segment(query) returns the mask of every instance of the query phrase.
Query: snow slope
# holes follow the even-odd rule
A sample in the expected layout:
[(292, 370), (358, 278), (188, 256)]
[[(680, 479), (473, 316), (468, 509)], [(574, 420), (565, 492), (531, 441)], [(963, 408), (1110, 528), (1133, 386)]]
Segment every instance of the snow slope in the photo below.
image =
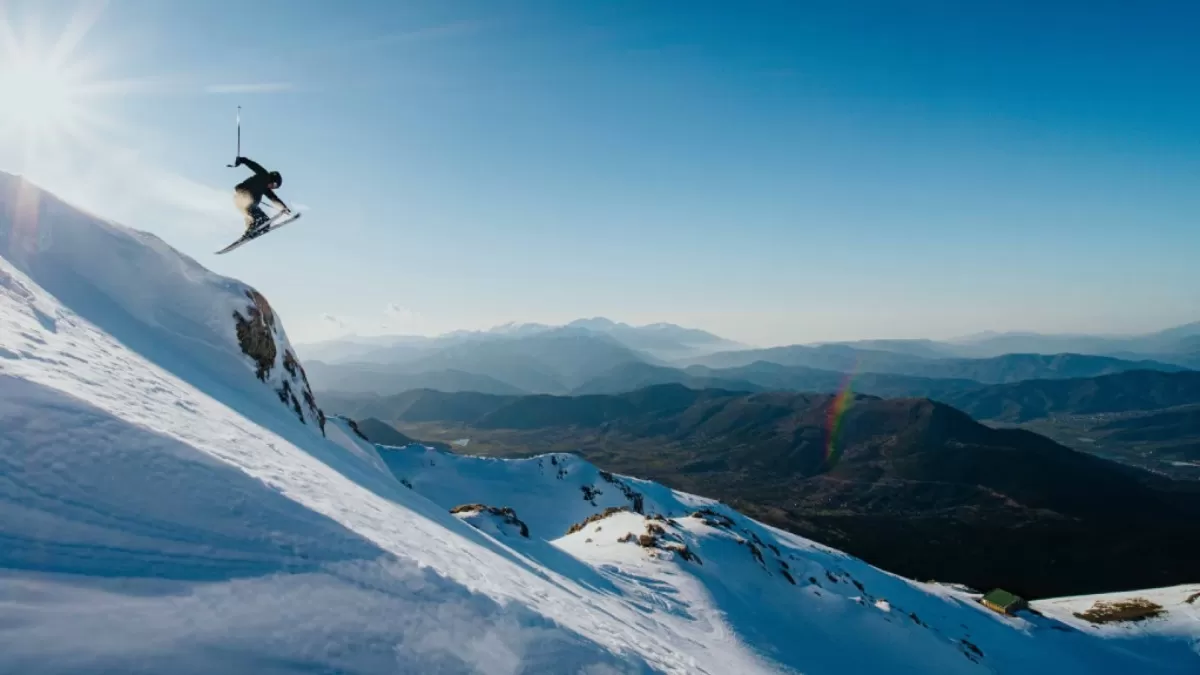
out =
[[(722, 504), (648, 482), (602, 472), (576, 456), (560, 454), (515, 461), (454, 455), (431, 448), (412, 446), (408, 448), (379, 448), (395, 474), (445, 508), (471, 502), (509, 508), (529, 527), (529, 540), (509, 538), (504, 541), (545, 566), (568, 573), (582, 562), (595, 572), (591, 584), (639, 604), (672, 632), (703, 641), (687, 631), (694, 626), (746, 646), (783, 666), (807, 673), (872, 672), (903, 673), (1200, 673), (1200, 598), (1185, 602), (1200, 586), (1033, 603), (1044, 616), (1003, 617), (979, 605), (978, 595), (941, 584), (916, 583), (877, 569), (851, 556), (748, 519)], [(1170, 611), (1144, 623), (1096, 625), (1072, 615), (1099, 600), (1127, 595), (1156, 600)]]
[[(380, 463), (377, 453), (335, 422), (327, 424), (330, 439), (278, 398), (279, 373), (256, 378), (257, 362), (242, 352), (232, 311), (246, 308), (244, 285), (212, 274), (153, 237), (99, 221), (10, 176), (0, 176), (0, 595), (0, 672), (572, 672), (691, 672), (704, 650), (679, 650), (671, 636), (641, 630), (644, 618), (618, 600), (592, 594), (573, 580), (548, 574), (401, 485)], [(755, 657), (735, 650), (722, 658), (739, 668)], [(280, 328), (278, 351), (288, 346)]]
[[(1158, 591), (1170, 612), (1129, 628), (1110, 624), (1094, 629), (1063, 617), (1092, 599), (1065, 599), (1038, 617), (1002, 618), (982, 608), (967, 593), (897, 578), (835, 551), (755, 523), (706, 500), (600, 471), (574, 457), (559, 455), (512, 462), (453, 456), (422, 448), (380, 450), (361, 439), (346, 421), (320, 414), (278, 318), (253, 288), (213, 274), (156, 238), (84, 214), (19, 180), (0, 173), (0, 672), (242, 673), (818, 673), (1197, 672), (1195, 616), (1179, 588)], [(568, 528), (611, 507), (628, 507), (587, 523), (569, 536)]]

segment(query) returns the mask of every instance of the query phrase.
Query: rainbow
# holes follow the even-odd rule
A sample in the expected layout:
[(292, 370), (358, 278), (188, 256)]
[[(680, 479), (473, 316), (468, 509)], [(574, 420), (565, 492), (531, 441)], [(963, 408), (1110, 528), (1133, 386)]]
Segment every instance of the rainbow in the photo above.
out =
[(854, 398), (852, 383), (859, 370), (859, 365), (856, 361), (854, 368), (847, 372), (838, 391), (829, 407), (827, 415), (825, 453), (824, 451), (824, 461), (827, 468), (832, 468), (837, 462), (840, 455), (841, 449), (837, 444), (840, 428), (846, 411), (852, 403)]

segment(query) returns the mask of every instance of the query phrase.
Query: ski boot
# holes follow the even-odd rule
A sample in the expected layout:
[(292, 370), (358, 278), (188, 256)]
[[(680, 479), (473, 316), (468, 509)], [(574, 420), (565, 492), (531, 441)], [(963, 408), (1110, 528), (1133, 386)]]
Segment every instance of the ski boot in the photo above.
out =
[(267, 215), (263, 214), (254, 219), (246, 228), (245, 235), (247, 237), (257, 236), (269, 224), (270, 219)]

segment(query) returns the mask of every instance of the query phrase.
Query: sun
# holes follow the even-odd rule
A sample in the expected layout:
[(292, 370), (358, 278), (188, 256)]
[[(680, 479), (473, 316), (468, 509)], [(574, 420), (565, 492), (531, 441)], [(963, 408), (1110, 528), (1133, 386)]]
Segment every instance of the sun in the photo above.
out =
[(9, 166), (39, 161), (61, 160), (65, 153), (94, 144), (102, 128), (107, 129), (112, 123), (98, 108), (99, 98), (122, 91), (118, 83), (98, 78), (98, 69), (103, 60), (96, 55), (81, 52), (80, 47), (104, 10), (104, 3), (83, 3), (73, 12), (53, 14), (54, 22), (60, 24), (47, 35), (43, 28), (51, 15), (42, 16), (43, 3), (29, 5), (31, 12), (18, 17), (6, 0), (0, 0), (0, 158)]
[(25, 55), (19, 55), (0, 64), (0, 94), (4, 98), (0, 108), (0, 126), (27, 136), (27, 140), (53, 140), (55, 136), (71, 132), (78, 123), (81, 112), (78, 99), (78, 84), (73, 82), (66, 72), (47, 62), (39, 62)]

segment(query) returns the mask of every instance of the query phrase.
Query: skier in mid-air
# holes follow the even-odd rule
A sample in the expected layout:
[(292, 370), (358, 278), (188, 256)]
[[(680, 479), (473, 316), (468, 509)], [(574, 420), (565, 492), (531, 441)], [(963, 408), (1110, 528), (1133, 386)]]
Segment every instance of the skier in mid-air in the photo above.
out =
[(274, 203), (285, 213), (291, 213), (291, 209), (273, 192), (283, 184), (279, 171), (268, 171), (259, 164), (245, 157), (238, 156), (233, 166), (245, 165), (253, 171), (254, 175), (239, 183), (235, 188), (234, 200), (235, 204), (245, 217), (247, 235), (263, 225), (270, 219), (259, 205), (264, 195)]

